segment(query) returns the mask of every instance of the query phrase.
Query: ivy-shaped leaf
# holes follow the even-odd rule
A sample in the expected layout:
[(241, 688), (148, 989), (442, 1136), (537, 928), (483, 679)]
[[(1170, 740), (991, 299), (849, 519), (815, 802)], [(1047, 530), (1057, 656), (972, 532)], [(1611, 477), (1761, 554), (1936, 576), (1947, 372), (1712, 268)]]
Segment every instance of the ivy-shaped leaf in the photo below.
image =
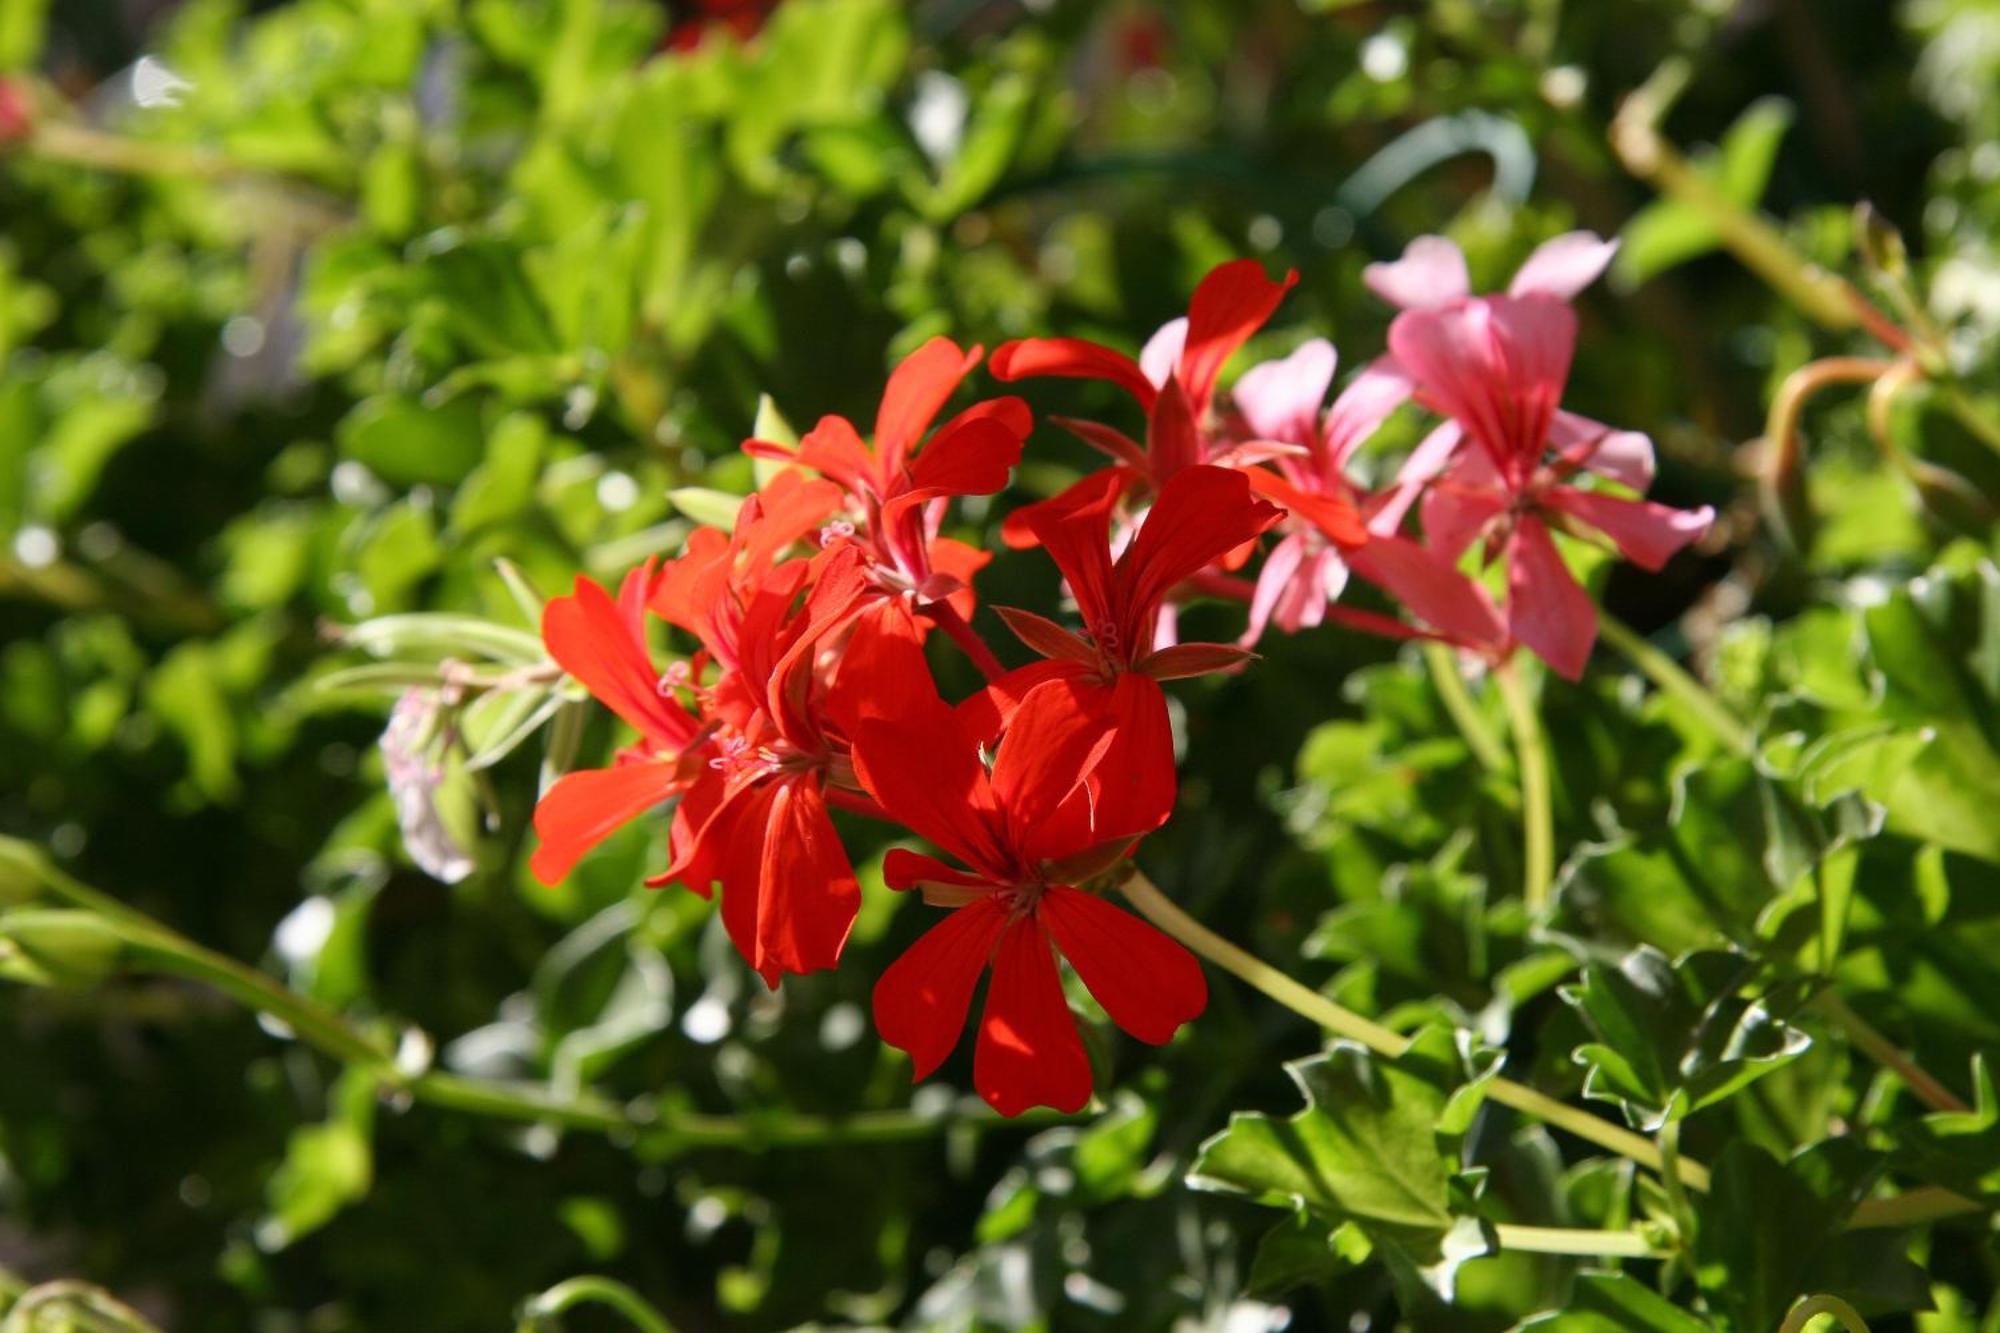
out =
[(1968, 1111), (1935, 1113), (1900, 1128), (1900, 1148), (1896, 1165), (1919, 1177), (1991, 1203), (2000, 1204), (2000, 1092), (1985, 1054), (1973, 1056), (1974, 1107)]
[(1579, 1274), (1564, 1306), (1529, 1318), (1517, 1326), (1515, 1333), (1712, 1333), (1714, 1325), (1672, 1302), (1629, 1274), (1610, 1272), (1587, 1272)]
[[(1345, 1223), (1359, 1229), (1407, 1291), (1424, 1286), (1449, 1299), (1458, 1265), (1492, 1249), (1484, 1230), (1469, 1210), (1480, 1182), (1460, 1174), (1452, 1151), (1497, 1064), (1490, 1055), (1468, 1055), (1448, 1030), (1436, 1027), (1422, 1032), (1401, 1057), (1391, 1060), (1343, 1041), (1321, 1056), (1286, 1065), (1307, 1101), (1305, 1109), (1282, 1121), (1259, 1113), (1237, 1113), (1226, 1129), (1205, 1143), (1189, 1179), (1196, 1187), (1244, 1194), (1265, 1203), (1304, 1212), (1316, 1220), (1323, 1238)], [(1284, 1263), (1274, 1253), (1266, 1268), (1293, 1267), (1300, 1237), (1286, 1236)]]
[(1598, 1039), (1577, 1048), (1573, 1057), (1587, 1068), (1585, 1094), (1620, 1105), (1633, 1126), (1649, 1132), (1721, 1100), (1761, 1076), (1797, 1058), (1811, 1043), (1807, 1034), (1787, 1023), (1771, 998), (1743, 993), (1758, 969), (1754, 960), (1732, 951), (1697, 951), (1674, 961), (1653, 947), (1641, 944), (1613, 967), (1587, 962), (1580, 982), (1561, 991)]
[(1843, 1297), (1868, 1316), (1928, 1307), (1930, 1286), (1922, 1271), (1906, 1258), (1901, 1236), (1882, 1232), (1845, 1233), (1847, 1219), (1879, 1175), (1885, 1160), (1846, 1137), (1815, 1144), (1784, 1164), (1747, 1140), (1732, 1140), (1713, 1162), (1713, 1187), (1696, 1201), (1697, 1228), (1694, 1253), (1697, 1280), (1712, 1308), (1738, 1333), (1763, 1333), (1778, 1326), (1788, 1309), (1804, 1294), (1827, 1293)]

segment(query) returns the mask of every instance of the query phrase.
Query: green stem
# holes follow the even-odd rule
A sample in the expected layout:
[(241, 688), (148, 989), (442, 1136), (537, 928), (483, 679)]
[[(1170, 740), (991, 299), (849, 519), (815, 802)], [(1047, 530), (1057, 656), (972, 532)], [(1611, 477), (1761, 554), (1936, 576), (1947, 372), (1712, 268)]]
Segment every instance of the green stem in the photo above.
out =
[(96, 914), (123, 940), (127, 965), (202, 982), (247, 1008), (278, 1020), (303, 1042), (344, 1063), (367, 1068), (392, 1089), (423, 1103), (492, 1118), (603, 1133), (662, 1150), (716, 1148), (746, 1151), (921, 1139), (955, 1126), (1028, 1128), (1074, 1121), (1074, 1117), (1049, 1111), (1005, 1119), (983, 1109), (971, 1114), (924, 1115), (901, 1108), (838, 1118), (794, 1115), (730, 1117), (660, 1109), (649, 1102), (628, 1106), (589, 1089), (565, 1095), (538, 1084), (473, 1079), (438, 1070), (413, 1075), (397, 1070), (392, 1049), (335, 1012), (264, 973), (204, 947), (56, 868), (38, 847), (0, 837), (0, 875), (10, 876), (3, 889), (25, 881), (39, 884), (53, 896)]
[(1666, 694), (1683, 703), (1726, 747), (1746, 757), (1754, 754), (1756, 746), (1753, 734), (1708, 688), (1638, 632), (1599, 609), (1599, 627), (1601, 636)]
[[(1392, 1059), (1408, 1050), (1408, 1039), (1327, 999), (1206, 928), (1171, 901), (1135, 866), (1120, 888), (1142, 915), (1183, 944), (1315, 1024)], [(1657, 1146), (1649, 1139), (1503, 1077), (1495, 1077), (1486, 1083), (1486, 1096), (1655, 1170), (1663, 1168)], [(1691, 1189), (1707, 1189), (1709, 1173), (1697, 1163), (1681, 1161), (1679, 1175)]]
[(1852, 1333), (1870, 1333), (1868, 1324), (1854, 1307), (1839, 1297), (1828, 1294), (1806, 1296), (1791, 1308), (1778, 1333), (1803, 1333), (1815, 1317), (1825, 1316), (1836, 1319)]
[(1476, 759), (1489, 772), (1503, 772), (1508, 767), (1504, 748), (1468, 691), (1453, 651), (1448, 645), (1428, 641), (1423, 647), (1423, 653), (1442, 703)]
[(1668, 1258), (1674, 1253), (1656, 1246), (1637, 1230), (1577, 1229), (1530, 1226), (1501, 1223), (1494, 1226), (1502, 1250), (1564, 1255), (1642, 1258)]
[(100, 1288), (76, 1279), (57, 1279), (26, 1290), (0, 1317), (0, 1333), (32, 1333), (52, 1329), (74, 1329), (82, 1333), (159, 1333), (158, 1329), (139, 1313)]
[(1549, 768), (1545, 737), (1515, 657), (1501, 664), (1494, 674), (1507, 711), (1516, 748), (1523, 813), (1524, 854), (1524, 900), (1530, 911), (1538, 915), (1547, 909), (1553, 880), (1553, 825)]
[(671, 1324), (652, 1306), (627, 1285), (607, 1277), (588, 1275), (568, 1279), (526, 1302), (520, 1314), (520, 1333), (535, 1333), (556, 1316), (580, 1304), (595, 1303), (614, 1309), (643, 1333), (674, 1333)]
[(1814, 998), (1814, 1006), (1841, 1028), (1853, 1045), (1879, 1064), (1895, 1073), (1918, 1099), (1937, 1112), (1966, 1112), (1973, 1109), (1853, 1010), (1837, 992), (1827, 989)]
[(1675, 1223), (1684, 1244), (1692, 1246), (1695, 1234), (1695, 1213), (1683, 1183), (1680, 1170), (1681, 1158), (1679, 1149), (1680, 1121), (1670, 1119), (1659, 1129), (1656, 1138), (1662, 1161), (1666, 1168), (1660, 1175)]

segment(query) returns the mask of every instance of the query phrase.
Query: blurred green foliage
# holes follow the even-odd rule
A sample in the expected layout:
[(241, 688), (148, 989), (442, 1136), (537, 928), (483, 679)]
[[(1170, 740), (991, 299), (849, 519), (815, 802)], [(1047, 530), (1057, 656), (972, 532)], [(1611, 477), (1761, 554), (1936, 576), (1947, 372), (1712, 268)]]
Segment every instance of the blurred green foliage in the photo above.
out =
[[(1809, 1291), (1942, 1333), (1994, 1328), (1997, 1254), (1980, 1215), (1917, 1231), (1843, 1228), (1885, 1178), (1998, 1197), (1991, 1062), (2000, 1025), (2000, 582), (1990, 518), (2000, 459), (1985, 440), (2000, 319), (2000, 10), (1989, 0), (1870, 5), (1247, 0), (785, 0), (753, 41), (670, 42), (693, 8), (620, 0), (295, 0), (279, 5), (0, 1), (0, 68), (31, 80), (41, 128), (0, 158), (0, 829), (49, 848), (61, 870), (274, 975), (420, 1063), (748, 1127), (729, 1139), (508, 1125), (420, 1105), (260, 1028), (198, 985), (117, 973), (131, 949), (90, 913), (31, 902), (34, 875), (1, 861), (0, 1009), (0, 1284), (81, 1275), (175, 1330), (490, 1329), (573, 1273), (615, 1273), (681, 1328), (1158, 1329), (1771, 1329)], [(887, 366), (923, 340), (1069, 332), (1136, 347), (1214, 262), (1248, 252), (1302, 277), (1260, 353), (1327, 333), (1354, 368), (1380, 348), (1388, 312), (1363, 292), (1361, 266), (1443, 230), (1490, 287), (1542, 239), (1578, 225), (1625, 237), (1614, 289), (1589, 295), (1572, 407), (1655, 435), (1666, 502), (1718, 504), (1720, 537), (1659, 575), (1599, 573), (1605, 604), (1702, 669), (1758, 739), (1745, 755), (1607, 652), (1580, 685), (1543, 679), (1563, 867), (1551, 922), (1523, 909), (1514, 777), (1480, 767), (1419, 658), (1340, 632), (1274, 643), (1249, 675), (1187, 686), (1182, 810), (1142, 859), (1190, 912), (1350, 1006), (1422, 1035), (1401, 1059), (1363, 1056), (1217, 975), (1210, 1013), (1158, 1054), (1091, 1031), (1107, 1102), (1073, 1123), (995, 1126), (964, 1111), (964, 1056), (915, 1094), (867, 1024), (869, 983), (917, 930), (875, 879), (844, 968), (763, 991), (695, 896), (635, 888), (662, 848), (629, 829), (552, 891), (525, 874), (526, 823), (543, 757), (608, 753), (611, 727), (551, 681), (470, 708), (444, 811), (476, 865), (449, 887), (409, 863), (375, 746), (391, 695), (451, 658), (494, 673), (535, 663), (531, 597), (674, 550), (710, 493), (743, 491), (761, 395), (792, 421), (869, 413)], [(1870, 425), (1865, 392), (1812, 401), (1797, 543), (1774, 535), (1743, 475), (1773, 396), (1802, 364), (1867, 340), (1820, 329), (1731, 257), (1712, 217), (1627, 176), (1606, 135), (1622, 96), (1673, 57), (1692, 75), (1663, 128), (1728, 205), (1770, 213), (1787, 245), (1935, 337), (1939, 359)], [(1714, 1183), (1692, 1200), (1478, 1094), (1503, 1052), (1510, 1075), (1653, 1131), (1667, 1123)], [(1927, 1115), (1812, 998), (1830, 983), (1890, 1042), (1975, 1105)], [(1497, 1225), (1649, 1230), (1682, 1257), (1587, 1260), (1494, 1247)], [(1863, 264), (1849, 206), (1864, 196), (1909, 239), (1908, 276)], [(1013, 497), (1053, 492), (1089, 459), (1045, 427)], [(1054, 589), (1037, 560), (1006, 555), (982, 579), (987, 602), (1031, 604)], [(1126, 410), (1096, 385), (1035, 386), (1038, 410)], [(843, 1117), (910, 1108), (879, 1140), (841, 1133)], [(330, 651), (330, 624), (373, 631)]]

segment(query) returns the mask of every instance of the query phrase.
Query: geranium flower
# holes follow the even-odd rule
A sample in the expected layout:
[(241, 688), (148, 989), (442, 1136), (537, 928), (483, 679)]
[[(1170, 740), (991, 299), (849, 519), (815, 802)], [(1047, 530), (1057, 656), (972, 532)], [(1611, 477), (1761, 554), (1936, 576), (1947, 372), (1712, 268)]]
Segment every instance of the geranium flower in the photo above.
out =
[[(1345, 472), (1353, 453), (1413, 391), (1408, 378), (1387, 358), (1365, 368), (1321, 415), (1321, 409), (1338, 360), (1331, 343), (1313, 339), (1282, 360), (1264, 363), (1245, 372), (1232, 391), (1248, 438), (1294, 446), (1269, 460), (1276, 473), (1259, 466), (1245, 471), (1255, 490), (1289, 510), (1282, 538), (1266, 556), (1249, 599), (1249, 622), (1241, 644), (1252, 646), (1273, 621), (1289, 633), (1312, 627), (1331, 617), (1359, 628), (1403, 638), (1425, 633), (1485, 653), (1506, 642), (1504, 627), (1487, 594), (1444, 558), (1396, 534), (1405, 508), (1394, 495), (1368, 495)], [(1421, 631), (1364, 611), (1331, 608), (1345, 588), (1350, 570), (1384, 589), (1429, 628)]]
[[(674, 812), (674, 862), (647, 885), (681, 884), (705, 897), (714, 883), (722, 884), (722, 923), (745, 960), (773, 987), (782, 973), (806, 973), (836, 964), (860, 905), (860, 891), (827, 809), (854, 780), (843, 742), (826, 723), (826, 684), (815, 661), (823, 639), (850, 619), (869, 587), (864, 553), (851, 542), (840, 542), (815, 555), (764, 564), (764, 552), (783, 546), (763, 532), (759, 496), (749, 496), (732, 534), (691, 537), (687, 555), (665, 567), (652, 597), (653, 609), (702, 639), (702, 657), (723, 667), (711, 686), (689, 678), (664, 685), (686, 689), (698, 706), (711, 757)], [(784, 513), (789, 531), (811, 507), (793, 503)]]
[(967, 715), (993, 735), (1005, 724), (1009, 709), (1046, 681), (1068, 680), (1085, 685), (1098, 712), (1112, 721), (1114, 733), (1096, 797), (1136, 827), (1155, 827), (1168, 816), (1174, 795), (1171, 736), (1160, 681), (1215, 671), (1242, 662), (1249, 654), (1234, 645), (1196, 643), (1156, 647), (1155, 627), (1167, 598), (1179, 585), (1228, 551), (1252, 541), (1284, 516), (1280, 509), (1256, 499), (1241, 471), (1197, 464), (1169, 479), (1123, 552), (1114, 559), (1108, 530), (1123, 480), (1106, 470), (1090, 477), (1031, 516), (1032, 533), (1065, 575), (1085, 624), (1081, 636), (1031, 612), (1003, 607), (999, 612), (1021, 640), (1048, 660), (1012, 672), (966, 705)]
[[(1097, 379), (1117, 384), (1133, 395), (1148, 417), (1145, 445), (1106, 425), (1061, 418), (1055, 420), (1113, 459), (1121, 492), (1141, 497), (1158, 493), (1178, 472), (1203, 463), (1252, 461), (1219, 427), (1213, 409), (1217, 380), (1228, 359), (1269, 318), (1298, 276), (1289, 270), (1281, 281), (1270, 280), (1257, 260), (1246, 259), (1220, 264), (1203, 279), (1190, 300), (1189, 314), (1160, 328), (1137, 359), (1087, 340), (1074, 338), (1030, 339), (1009, 342), (996, 349), (991, 365), (996, 378), (1007, 381), (1043, 376)], [(1029, 506), (1010, 515), (1002, 534), (1010, 546), (1032, 545), (1032, 519), (1038, 506)], [(1042, 503), (1056, 506), (1065, 497)]]
[(894, 890), (920, 889), (929, 903), (954, 909), (883, 973), (874, 991), (874, 1018), (883, 1039), (911, 1055), (916, 1080), (930, 1075), (957, 1044), (980, 976), (992, 970), (975, 1055), (974, 1084), (994, 1109), (1011, 1116), (1037, 1104), (1071, 1112), (1082, 1108), (1092, 1094), (1091, 1068), (1065, 997), (1056, 957), (1059, 952), (1117, 1025), (1140, 1040), (1162, 1044), (1206, 1006), (1206, 984), (1196, 959), (1162, 932), (1073, 884), (1115, 863), (1143, 828), (1121, 824), (1091, 798), (1082, 778), (1103, 762), (1109, 740), (1107, 721), (1081, 681), (1059, 681), (1036, 690), (1014, 714), (988, 771), (980, 758), (985, 738), (937, 698), (920, 650), (908, 639), (887, 639), (875, 658), (883, 690), (899, 702), (891, 714), (859, 721), (852, 751), (862, 782), (886, 812), (954, 857), (964, 869), (920, 853), (894, 848), (885, 860), (885, 878)]
[(1552, 525), (1577, 534), (1600, 534), (1636, 563), (1656, 571), (1677, 551), (1706, 532), (1714, 517), (1709, 507), (1688, 511), (1569, 485), (1579, 472), (1592, 471), (1639, 492), (1651, 481), (1651, 450), (1634, 451), (1629, 436), (1605, 429), (1580, 439), (1557, 418), (1576, 338), (1576, 316), (1552, 294), (1479, 298), (1441, 307), (1407, 310), (1390, 326), (1390, 351), (1419, 387), (1419, 399), (1457, 424), (1473, 447), (1459, 448), (1424, 486), (1422, 510), (1426, 539), (1436, 551), (1454, 559), (1475, 541), (1484, 541), (1487, 559), (1506, 559), (1508, 632), (1571, 680), (1581, 674), (1596, 634), (1596, 610), (1563, 561), (1548, 530)]
[(595, 698), (640, 733), (638, 741), (620, 749), (611, 767), (569, 772), (552, 785), (536, 806), (533, 819), (540, 844), (529, 860), (532, 872), (544, 884), (560, 883), (583, 855), (621, 826), (688, 788), (700, 770), (701, 725), (660, 687), (661, 677), (646, 643), (644, 617), (655, 576), (651, 562), (626, 574), (616, 601), (597, 583), (579, 574), (572, 595), (550, 599), (543, 612), (542, 635), (550, 656)]
[(767, 441), (749, 440), (743, 447), (753, 456), (801, 464), (840, 486), (847, 499), (850, 533), (869, 553), (876, 583), (888, 593), (911, 596), (920, 610), (947, 601), (961, 619), (972, 614), (970, 579), (991, 555), (938, 534), (947, 499), (957, 496), (992, 494), (1004, 488), (1033, 424), (1028, 407), (1016, 396), (980, 402), (951, 418), (924, 442), (938, 413), (982, 356), (979, 348), (964, 350), (942, 336), (928, 341), (893, 370), (879, 406), (872, 449), (848, 420), (835, 414), (824, 417), (792, 448)]

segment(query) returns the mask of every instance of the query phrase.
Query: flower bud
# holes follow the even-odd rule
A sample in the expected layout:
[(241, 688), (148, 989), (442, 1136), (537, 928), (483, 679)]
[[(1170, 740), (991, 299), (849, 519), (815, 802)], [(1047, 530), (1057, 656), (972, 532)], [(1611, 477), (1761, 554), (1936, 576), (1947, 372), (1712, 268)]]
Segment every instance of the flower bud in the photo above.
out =
[(115, 971), (126, 942), (109, 922), (96, 913), (73, 909), (26, 909), (0, 915), (0, 977), (32, 984), (82, 988), (98, 984)]
[(31, 844), (13, 839), (0, 838), (0, 909), (24, 905), (42, 896), (46, 886), (46, 858), (40, 849)]

